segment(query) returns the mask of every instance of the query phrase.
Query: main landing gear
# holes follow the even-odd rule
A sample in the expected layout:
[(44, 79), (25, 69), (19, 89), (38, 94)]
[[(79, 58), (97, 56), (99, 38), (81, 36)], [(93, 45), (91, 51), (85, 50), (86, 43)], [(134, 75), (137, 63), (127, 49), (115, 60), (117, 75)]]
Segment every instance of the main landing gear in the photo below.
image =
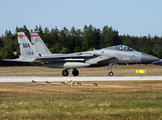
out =
[(79, 71), (75, 69), (72, 71), (73, 76), (78, 76), (79, 75)]
[(115, 62), (114, 66), (112, 63), (110, 63), (108, 69), (109, 70), (110, 68), (109, 76), (113, 76), (113, 72), (112, 72), (114, 68), (114, 67), (116, 64)]
[(62, 71), (62, 75), (64, 76), (68, 76), (69, 74), (68, 69), (67, 71), (66, 69)]
[[(75, 76), (78, 76), (79, 75), (79, 71), (77, 69), (73, 69), (72, 73), (74, 77)], [(68, 70), (66, 69), (62, 71), (62, 75), (64, 76), (68, 76), (69, 74)]]

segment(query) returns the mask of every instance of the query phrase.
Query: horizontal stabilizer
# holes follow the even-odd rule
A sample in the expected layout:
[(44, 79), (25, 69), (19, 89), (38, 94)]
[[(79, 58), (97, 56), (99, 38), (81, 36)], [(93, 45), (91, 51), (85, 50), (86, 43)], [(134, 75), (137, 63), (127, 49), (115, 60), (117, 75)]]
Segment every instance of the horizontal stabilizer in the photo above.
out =
[(26, 58), (24, 59), (18, 58), (16, 59), (3, 59), (1, 60), (6, 61), (19, 62), (36, 62), (34, 60), (36, 59), (34, 58)]

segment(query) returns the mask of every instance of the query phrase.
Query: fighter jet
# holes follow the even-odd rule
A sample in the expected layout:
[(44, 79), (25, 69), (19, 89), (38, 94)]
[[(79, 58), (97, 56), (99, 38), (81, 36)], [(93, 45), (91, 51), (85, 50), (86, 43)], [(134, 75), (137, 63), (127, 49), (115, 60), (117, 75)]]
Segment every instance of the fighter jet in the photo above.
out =
[(18, 59), (4, 59), (2, 60), (9, 61), (16, 61), (23, 62), (36, 63), (40, 63), (44, 66), (52, 68), (64, 68), (66, 69), (62, 71), (62, 75), (64, 76), (68, 76), (69, 74), (68, 69), (73, 69), (72, 73), (74, 77), (79, 75), (79, 70), (78, 72), (77, 68), (88, 67), (94, 67), (109, 66), (108, 69), (109, 71), (110, 69), (109, 76), (113, 76), (113, 67), (118, 63), (128, 63), (126, 64), (132, 63), (136, 64), (137, 63), (148, 64), (153, 62), (159, 60), (159, 58), (151, 55), (136, 51), (129, 47), (125, 45), (117, 45), (108, 47), (101, 49), (91, 51), (87, 51), (75, 53), (65, 54), (52, 54), (37, 33), (38, 32), (31, 32), (31, 44), (30, 42), (24, 33), (25, 32), (18, 32), (18, 42), (20, 46), (20, 50), (21, 54)]
[(160, 61), (155, 61), (151, 64), (158, 65), (162, 66), (162, 59), (158, 60)]

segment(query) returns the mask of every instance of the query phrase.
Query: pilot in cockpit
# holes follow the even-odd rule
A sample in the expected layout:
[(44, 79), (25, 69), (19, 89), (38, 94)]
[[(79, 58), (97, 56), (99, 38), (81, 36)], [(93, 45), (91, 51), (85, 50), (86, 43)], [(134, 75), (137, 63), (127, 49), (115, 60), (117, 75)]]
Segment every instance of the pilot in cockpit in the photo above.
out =
[(127, 49), (127, 47), (125, 47), (124, 46), (123, 51), (126, 51)]

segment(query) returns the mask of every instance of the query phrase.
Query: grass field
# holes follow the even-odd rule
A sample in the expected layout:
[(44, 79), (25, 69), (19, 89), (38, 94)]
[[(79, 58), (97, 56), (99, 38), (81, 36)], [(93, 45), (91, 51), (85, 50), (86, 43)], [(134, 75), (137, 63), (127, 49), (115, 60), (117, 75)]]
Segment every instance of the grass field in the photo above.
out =
[(0, 83), (0, 119), (9, 119), (14, 120), (29, 119), (33, 119), (37, 120), (42, 119), (88, 119), (118, 119), (122, 120), (129, 119), (145, 119), (149, 120), (158, 119), (162, 119), (162, 81), (121, 81), (103, 82), (96, 82), (99, 86), (94, 88), (94, 82), (81, 82), (83, 86), (79, 86), (76, 84), (73, 86), (68, 85), (64, 86), (60, 83), (53, 83), (50, 85), (43, 85), (43, 83), (38, 83), (35, 85), (31, 83), (16, 84), (6, 83)]
[[(81, 82), (82, 86), (77, 85), (75, 81), (75, 86), (70, 86), (70, 82), (68, 85), (64, 86), (59, 82), (52, 83), (50, 86), (44, 83), (38, 83), (35, 85), (31, 83), (0, 83), (0, 120), (3, 119), (15, 120), (28, 119), (28, 120), (32, 119), (37, 120), (44, 119), (48, 120), (55, 119), (71, 119), (69, 120), (78, 119), (83, 119), (87, 120), (92, 119), (100, 119), (104, 120), (111, 119), (117, 120), (116, 119), (122, 120), (131, 119), (145, 119), (149, 120), (162, 119), (162, 81), (129, 81), (95, 82), (100, 86), (94, 86), (94, 82), (85, 82)], [(29, 76), (33, 75), (38, 76), (61, 76), (61, 71), (64, 69), (56, 69), (37, 66), (30, 66), (28, 67), (0, 67), (0, 76)], [(114, 74), (115, 76), (122, 75), (162, 75), (162, 67), (160, 66), (149, 65), (149, 66), (140, 65), (136, 66), (129, 65), (129, 66), (124, 65), (120, 65), (115, 67)], [(80, 72), (79, 76), (102, 76), (108, 75), (107, 65), (106, 67), (92, 68), (82, 68), (78, 69)], [(144, 69), (148, 72), (145, 74), (135, 74), (136, 69)], [(68, 71), (72, 77), (71, 70)]]

